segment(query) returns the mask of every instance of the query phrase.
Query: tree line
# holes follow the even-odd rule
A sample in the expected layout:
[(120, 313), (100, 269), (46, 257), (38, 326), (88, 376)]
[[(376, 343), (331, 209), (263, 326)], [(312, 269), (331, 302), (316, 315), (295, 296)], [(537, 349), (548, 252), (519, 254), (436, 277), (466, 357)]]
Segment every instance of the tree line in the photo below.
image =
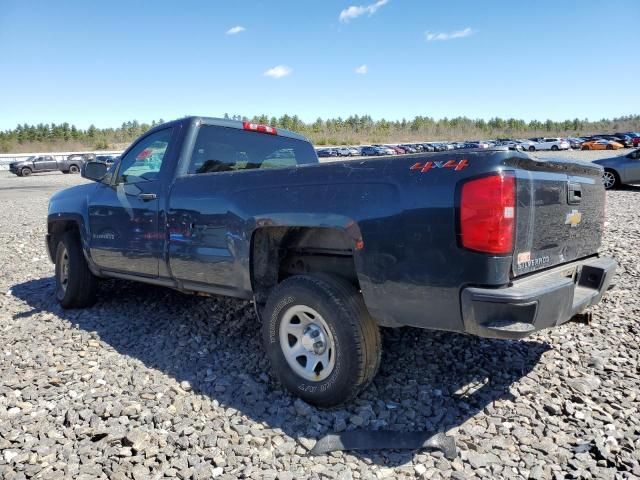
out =
[[(640, 131), (640, 115), (631, 115), (595, 121), (576, 119), (561, 121), (528, 121), (512, 118), (504, 119), (495, 117), (488, 120), (463, 117), (437, 119), (427, 116), (417, 116), (412, 119), (392, 120), (375, 120), (369, 115), (353, 115), (346, 118), (318, 119), (311, 123), (302, 121), (297, 115), (283, 115), (279, 117), (262, 115), (249, 118), (239, 115), (225, 114), (223, 118), (250, 121), (295, 131), (307, 136), (317, 145), (330, 145), (440, 140), (487, 139), (507, 137), (512, 138), (539, 136), (577, 136), (596, 133), (611, 133), (619, 131)], [(136, 120), (125, 122), (116, 128), (101, 128), (91, 125), (85, 130), (68, 123), (54, 124), (40, 123), (36, 125), (22, 124), (13, 129), (0, 131), (0, 153), (39, 151), (60, 151), (122, 149), (136, 137), (164, 121), (160, 119), (149, 123), (141, 123)]]

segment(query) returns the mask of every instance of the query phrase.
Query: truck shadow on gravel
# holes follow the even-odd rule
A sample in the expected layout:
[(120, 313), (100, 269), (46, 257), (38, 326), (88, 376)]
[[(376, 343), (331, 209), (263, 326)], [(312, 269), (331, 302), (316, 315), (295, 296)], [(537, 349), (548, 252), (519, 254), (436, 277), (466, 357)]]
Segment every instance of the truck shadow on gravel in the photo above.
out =
[[(128, 357), (139, 360), (149, 369), (156, 369), (179, 382), (188, 381), (193, 393), (205, 396), (227, 408), (233, 408), (250, 420), (282, 432), (295, 439), (303, 437), (316, 439), (326, 434), (345, 429), (385, 429), (405, 432), (418, 431), (442, 431), (461, 426), (457, 440), (461, 449), (472, 448), (474, 433), (462, 424), (477, 414), (492, 416), (494, 402), (510, 399), (509, 387), (529, 373), (549, 346), (537, 341), (506, 341), (482, 339), (470, 336), (408, 328), (382, 330), (384, 350), (380, 372), (370, 387), (351, 404), (342, 409), (322, 411), (295, 400), (269, 374), (269, 366), (262, 349), (258, 321), (249, 303), (225, 298), (206, 298), (186, 295), (167, 289), (123, 281), (102, 283), (98, 304), (87, 310), (62, 310), (54, 299), (54, 278), (42, 278), (12, 286), (12, 295), (25, 302), (31, 310), (16, 314), (15, 319), (37, 315), (54, 322), (53, 314), (76, 328), (89, 332), (120, 354), (117, 363), (102, 365), (103, 369), (134, 370), (134, 363)], [(386, 466), (401, 465), (411, 460), (416, 451), (358, 451), (356, 455)], [(144, 393), (169, 392), (172, 382), (162, 384), (132, 385), (130, 395), (143, 404), (154, 403), (139, 396)], [(183, 416), (199, 415), (192, 411), (184, 411)], [(101, 355), (102, 362), (114, 355)]]

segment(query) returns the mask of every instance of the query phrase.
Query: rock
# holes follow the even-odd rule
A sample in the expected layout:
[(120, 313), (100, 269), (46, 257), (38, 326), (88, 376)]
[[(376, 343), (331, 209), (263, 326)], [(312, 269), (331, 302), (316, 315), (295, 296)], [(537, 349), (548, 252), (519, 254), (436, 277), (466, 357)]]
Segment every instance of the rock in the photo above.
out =
[(308, 451), (312, 450), (316, 443), (316, 439), (311, 439), (304, 437), (300, 437), (297, 439), (300, 444), (301, 445)]
[(570, 387), (582, 394), (586, 395), (590, 395), (592, 391), (597, 390), (600, 386), (601, 382), (597, 377), (591, 376), (586, 376), (574, 379), (570, 379), (566, 382)]
[(314, 409), (309, 405), (307, 403), (300, 399), (296, 399), (294, 402), (294, 407), (297, 414), (301, 416), (309, 416), (313, 413)]
[(500, 458), (496, 455), (491, 453), (487, 453), (483, 454), (472, 451), (467, 451), (467, 459), (474, 469), (484, 468), (491, 464), (500, 464), (501, 462)]
[(349, 417), (350, 424), (351, 423), (357, 427), (359, 427), (363, 425), (364, 424), (364, 420), (361, 416), (357, 415), (353, 415)]
[(223, 468), (219, 467), (218, 467), (211, 469), (211, 478), (216, 478), (222, 475), (224, 471)]
[(134, 430), (127, 433), (124, 439), (124, 443), (129, 446), (136, 451), (142, 451), (148, 446), (149, 434), (145, 432), (138, 430)]
[(3, 458), (4, 456), (5, 463), (9, 464), (10, 463), (19, 455), (19, 452), (14, 451), (10, 450), (5, 450), (3, 453)]

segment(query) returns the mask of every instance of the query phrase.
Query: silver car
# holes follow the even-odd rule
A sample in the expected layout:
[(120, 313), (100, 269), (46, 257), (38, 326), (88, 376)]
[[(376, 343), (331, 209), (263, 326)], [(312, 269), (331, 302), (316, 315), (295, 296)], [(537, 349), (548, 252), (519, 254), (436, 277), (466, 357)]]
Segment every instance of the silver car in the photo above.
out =
[(623, 184), (629, 184), (640, 183), (640, 148), (623, 156), (619, 156), (593, 161), (604, 168), (603, 179), (603, 184), (607, 190), (618, 187)]

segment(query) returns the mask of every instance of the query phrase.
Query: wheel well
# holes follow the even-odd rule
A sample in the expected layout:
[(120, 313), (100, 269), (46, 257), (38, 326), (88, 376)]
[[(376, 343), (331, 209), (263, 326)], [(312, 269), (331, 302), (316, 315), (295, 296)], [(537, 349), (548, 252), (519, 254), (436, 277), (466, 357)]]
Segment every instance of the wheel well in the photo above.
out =
[(359, 288), (353, 253), (353, 242), (344, 231), (334, 228), (312, 227), (263, 227), (254, 232), (251, 247), (251, 284), (258, 304), (264, 304), (272, 288), (287, 277), (294, 275), (319, 273), (337, 275), (347, 280)]
[(50, 222), (48, 225), (48, 237), (47, 246), (51, 259), (55, 262), (56, 247), (63, 234), (69, 231), (75, 231), (79, 236), (79, 227), (75, 221), (67, 220), (59, 220), (61, 221)]

